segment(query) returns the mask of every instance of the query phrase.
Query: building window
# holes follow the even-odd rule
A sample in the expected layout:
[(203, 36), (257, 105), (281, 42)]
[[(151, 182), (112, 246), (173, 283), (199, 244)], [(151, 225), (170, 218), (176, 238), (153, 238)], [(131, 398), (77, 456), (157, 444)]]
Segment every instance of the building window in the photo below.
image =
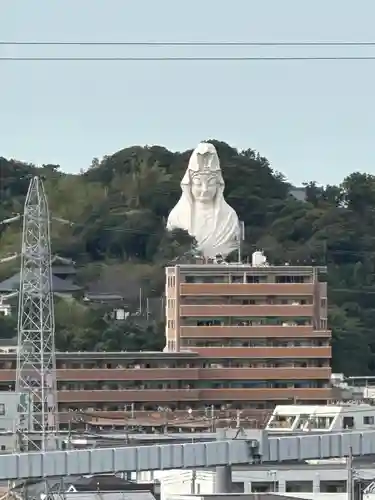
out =
[(0, 403), (0, 416), (4, 416), (5, 414), (5, 404)]
[(167, 348), (169, 352), (174, 352), (175, 350), (175, 341), (173, 340), (168, 340), (167, 344)]
[(305, 281), (305, 276), (296, 275), (298, 276), (285, 275), (287, 276), (276, 276), (276, 280), (275, 278), (276, 283), (304, 283)]
[(344, 480), (323, 480), (321, 481), (320, 482), (320, 493), (346, 493), (347, 491), (347, 482)]
[(374, 425), (374, 416), (364, 416), (363, 419), (363, 424), (366, 425)]
[(304, 492), (308, 493), (313, 492), (313, 482), (311, 481), (305, 481), (301, 480), (303, 481), (286, 481), (286, 485), (285, 490), (288, 493), (293, 493)]
[(343, 417), (343, 429), (349, 429), (354, 428), (354, 417), (346, 416), (347, 417)]
[(259, 283), (266, 282), (267, 280), (267, 276), (246, 275), (246, 282), (249, 283)]
[(241, 300), (242, 304), (243, 305), (256, 305), (256, 301), (253, 299), (243, 299)]
[(262, 493), (277, 492), (279, 488), (278, 481), (276, 480), (274, 481), (255, 481), (251, 482), (251, 491), (254, 493)]
[(244, 283), (244, 277), (243, 275), (235, 276), (232, 275), (231, 278), (231, 282), (234, 283)]

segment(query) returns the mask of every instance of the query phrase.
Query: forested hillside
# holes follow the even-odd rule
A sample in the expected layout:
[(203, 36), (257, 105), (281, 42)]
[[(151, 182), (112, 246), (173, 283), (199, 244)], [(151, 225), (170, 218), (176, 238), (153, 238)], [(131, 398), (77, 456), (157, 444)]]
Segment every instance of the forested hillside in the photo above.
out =
[[(330, 313), (329, 324), (333, 331), (334, 370), (352, 374), (375, 374), (375, 278), (374, 274), (375, 222), (375, 176), (354, 172), (339, 185), (320, 188), (313, 181), (307, 185), (307, 201), (298, 201), (289, 194), (290, 186), (281, 174), (273, 170), (267, 160), (252, 150), (239, 151), (222, 142), (212, 141), (218, 150), (226, 184), (225, 195), (247, 227), (243, 254), (245, 258), (258, 248), (263, 249), (271, 263), (328, 264)], [(163, 266), (175, 258), (185, 254), (191, 246), (190, 239), (183, 233), (167, 234), (164, 228), (166, 217), (180, 196), (180, 182), (191, 152), (173, 153), (162, 147), (130, 147), (102, 160), (94, 159), (91, 166), (79, 175), (68, 175), (61, 172), (58, 166), (48, 165), (39, 168), (13, 160), (0, 159), (0, 220), (21, 211), (30, 176), (37, 172), (44, 176), (52, 214), (75, 223), (71, 225), (52, 224), (53, 252), (75, 260), (78, 270), (78, 280), (84, 286), (96, 280), (112, 281), (114, 276), (128, 285), (129, 301), (137, 302), (139, 287), (149, 297), (162, 296), (164, 285)], [(57, 344), (60, 349), (161, 349), (163, 345), (163, 324), (151, 321), (145, 324), (132, 320), (118, 325), (108, 321), (102, 310), (91, 310), (79, 300), (70, 302), (57, 300), (56, 309)], [(0, 257), (19, 249), (20, 225), (0, 230)], [(1, 337), (13, 335), (14, 322), (2, 319), (0, 325)], [(15, 271), (15, 267), (1, 265), (0, 275), (3, 279)]]

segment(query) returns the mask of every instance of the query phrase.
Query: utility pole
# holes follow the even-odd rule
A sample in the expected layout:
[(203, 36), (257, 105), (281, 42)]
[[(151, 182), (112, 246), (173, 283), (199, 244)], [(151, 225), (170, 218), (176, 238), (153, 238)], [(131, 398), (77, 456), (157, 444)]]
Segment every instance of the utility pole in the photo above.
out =
[(215, 430), (215, 409), (214, 405), (211, 405), (211, 406), (205, 409), (205, 413), (206, 417), (208, 417), (210, 421), (210, 428), (211, 432), (214, 432)]
[(30, 182), (24, 207), (18, 317), (18, 335), (16, 385), (16, 391), (20, 397), (17, 427), (17, 433), (19, 437), (18, 450), (25, 451), (38, 449), (43, 451), (56, 448), (58, 422), (55, 345), (55, 333), (51, 262), (50, 227), (50, 218), (47, 200), (41, 178), (35, 177)]
[(245, 226), (244, 221), (239, 221), (239, 227), (240, 231), (238, 245), (238, 263), (241, 264), (242, 262), (242, 243), (245, 239)]
[(192, 470), (191, 483), (191, 494), (194, 495), (196, 494), (196, 480), (197, 478), (196, 469), (194, 469)]
[(348, 475), (347, 484), (348, 500), (354, 500), (354, 482), (353, 465), (352, 448), (350, 445), (349, 449), (349, 453), (347, 459), (347, 471)]

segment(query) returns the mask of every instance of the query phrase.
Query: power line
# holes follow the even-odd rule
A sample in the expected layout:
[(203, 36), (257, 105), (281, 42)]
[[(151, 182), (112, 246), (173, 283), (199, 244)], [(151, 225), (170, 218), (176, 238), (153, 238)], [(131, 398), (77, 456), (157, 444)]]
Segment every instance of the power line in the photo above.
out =
[(216, 62), (245, 62), (260, 61), (273, 62), (280, 61), (284, 62), (289, 61), (297, 62), (302, 61), (370, 61), (375, 60), (375, 55), (373, 56), (321, 56), (281, 57), (277, 56), (273, 57), (250, 56), (238, 57), (154, 57), (0, 57), (0, 61), (41, 61), (50, 62), (55, 61), (59, 62), (67, 61), (88, 62), (92, 61), (99, 62), (149, 62), (153, 61), (164, 62)]
[(0, 41), (0, 45), (38, 46), (145, 46), (149, 47), (153, 46), (158, 47), (194, 47), (192, 46), (201, 47), (259, 47), (264, 46), (275, 47), (279, 46), (290, 47), (298, 47), (315, 46), (326, 47), (355, 46), (360, 47), (371, 46), (375, 46), (375, 42), (341, 42), (343, 41), (321, 42), (242, 42), (238, 41), (234, 42), (206, 42), (202, 41), (190, 42), (157, 42), (117, 41), (40, 41)]

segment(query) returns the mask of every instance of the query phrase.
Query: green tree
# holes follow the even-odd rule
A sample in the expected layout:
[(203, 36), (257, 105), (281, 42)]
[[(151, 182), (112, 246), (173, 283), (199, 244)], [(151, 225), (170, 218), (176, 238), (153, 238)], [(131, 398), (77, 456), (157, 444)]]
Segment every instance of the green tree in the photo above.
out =
[[(57, 165), (44, 165), (38, 169), (35, 165), (0, 158), (0, 220), (21, 212), (31, 176), (38, 174), (43, 176), (52, 214), (75, 224), (52, 225), (52, 244), (55, 252), (76, 262), (79, 282), (85, 288), (96, 282), (106, 283), (106, 292), (120, 287), (130, 309), (136, 312), (140, 288), (145, 296), (155, 298), (163, 296), (165, 284), (164, 267), (171, 263), (192, 261), (196, 252), (196, 242), (183, 231), (169, 232), (165, 231), (166, 217), (181, 195), (180, 183), (192, 151), (172, 152), (160, 146), (144, 147), (136, 146), (121, 150), (100, 160), (96, 158), (87, 170), (76, 175), (64, 174)], [(225, 196), (246, 226), (246, 239), (243, 245), (243, 258), (249, 258), (254, 250), (263, 249), (272, 264), (315, 264), (328, 265), (329, 324), (333, 332), (333, 370), (354, 374), (375, 374), (375, 344), (373, 340), (375, 281), (375, 176), (358, 172), (348, 175), (340, 185), (320, 186), (312, 179), (305, 183), (306, 201), (298, 201), (290, 195), (291, 186), (280, 173), (274, 170), (266, 159), (251, 148), (240, 151), (223, 142), (212, 140), (219, 154), (225, 182)], [(161, 349), (164, 344), (163, 323), (132, 316), (125, 322), (110, 321), (106, 308), (90, 305), (77, 298), (69, 302), (58, 300), (56, 306), (56, 334), (58, 348), (62, 350), (118, 349), (131, 350)], [(0, 226), (1, 257), (20, 250), (20, 224), (8, 227)], [(15, 336), (14, 319), (0, 319), (0, 336)], [(2, 265), (0, 272), (4, 279), (17, 270), (13, 265)]]

